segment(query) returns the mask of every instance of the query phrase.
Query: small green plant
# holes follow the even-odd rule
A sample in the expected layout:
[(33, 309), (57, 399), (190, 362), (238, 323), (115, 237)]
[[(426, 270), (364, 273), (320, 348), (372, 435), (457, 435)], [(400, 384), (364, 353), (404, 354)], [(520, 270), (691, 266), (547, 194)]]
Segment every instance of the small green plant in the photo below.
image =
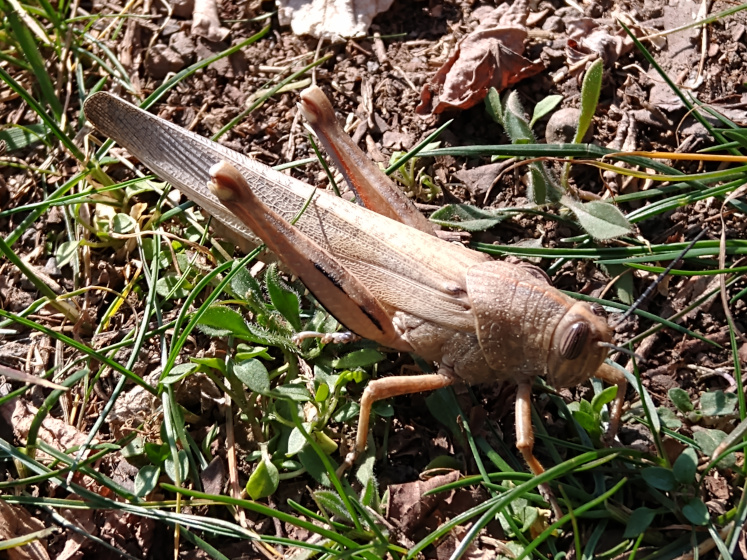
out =
[[(719, 390), (705, 392), (701, 395), (697, 405), (692, 402), (688, 393), (682, 389), (678, 387), (669, 389), (668, 394), (678, 413), (673, 413), (669, 408), (659, 407), (658, 411), (659, 416), (666, 427), (673, 430), (679, 430), (685, 422), (693, 431), (693, 440), (705, 456), (711, 457), (715, 450), (727, 436), (724, 431), (716, 427), (731, 422), (738, 417), (737, 411), (738, 399), (737, 395)], [(737, 457), (732, 453), (722, 458), (718, 463), (719, 467), (728, 468), (734, 466)]]
[[(598, 201), (582, 202), (568, 185), (569, 161), (565, 165), (561, 180), (556, 179), (543, 162), (533, 161), (527, 164), (527, 198), (535, 205), (559, 204), (572, 212), (582, 229), (596, 239), (605, 240), (625, 235), (632, 230), (632, 226), (616, 206), (606, 202)], [(536, 144), (537, 140), (532, 131), (533, 124), (540, 118), (551, 111), (558, 102), (557, 96), (544, 100), (537, 104), (531, 122), (527, 120), (517, 92), (509, 92), (503, 102), (495, 89), (491, 89), (485, 101), (488, 114), (503, 127), (513, 144)], [(573, 143), (580, 143), (592, 122), (600, 94), (603, 68), (602, 60), (598, 59), (589, 68), (584, 78), (581, 95), (581, 112)]]
[[(536, 144), (537, 140), (525, 115), (524, 109), (516, 92), (507, 93), (505, 100), (501, 100), (497, 91), (492, 87), (485, 101), (487, 111), (491, 118), (503, 127), (513, 144)], [(563, 191), (542, 162), (534, 161), (527, 165), (528, 171), (527, 175), (528, 185), (527, 198), (536, 205), (542, 205), (559, 202)]]
[[(302, 357), (314, 361), (312, 377), (300, 373), (293, 335), (300, 331), (335, 332), (340, 324), (316, 306), (307, 311), (301, 309), (299, 293), (283, 282), (275, 265), (271, 265), (265, 275), (267, 297), (257, 281), (245, 269), (236, 274), (230, 290), (236, 304), (251, 310), (255, 320), (251, 323), (236, 309), (224, 303), (208, 308), (197, 327), (207, 334), (245, 341), (259, 346), (251, 346), (241, 343), (230, 352), (225, 362), (214, 358), (192, 360), (191, 372), (203, 371), (228, 392), (243, 412), (242, 419), (250, 424), (259, 449), (247, 459), (256, 464), (247, 484), (247, 490), (254, 500), (266, 497), (276, 490), (280, 479), (295, 476), (305, 471), (327, 486), (330, 481), (316, 454), (309, 445), (310, 437), (327, 456), (337, 451), (337, 444), (332, 438), (329, 423), (333, 421), (342, 423), (357, 417), (357, 405), (345, 398), (347, 384), (363, 382), (368, 376), (366, 370), (384, 359), (384, 355), (367, 342), (335, 348), (335, 353), (315, 339), (305, 341), (302, 346)], [(284, 356), (282, 365), (273, 369), (272, 346)], [(296, 425), (294, 418), (301, 418), (303, 429)], [(221, 378), (228, 382), (227, 388)]]
[(605, 413), (605, 406), (610, 403), (615, 399), (617, 392), (617, 386), (611, 386), (606, 388), (594, 396), (590, 402), (584, 399), (574, 402), (569, 403), (568, 406), (572, 413), (573, 417), (592, 439), (595, 442), (599, 443), (604, 435), (603, 423), (608, 419)]
[[(411, 157), (405, 164), (398, 167), (391, 177), (403, 186), (406, 194), (410, 197), (422, 202), (431, 202), (437, 198), (441, 193), (441, 189), (432, 177), (426, 173), (426, 167), (423, 163), (422, 158), (416, 157)], [(390, 155), (389, 167), (396, 166), (401, 159), (408, 154), (407, 152), (395, 151)], [(427, 150), (437, 149), (440, 145), (440, 142), (432, 142), (425, 145), (422, 149)]]
[[(641, 472), (642, 479), (648, 484), (652, 491), (666, 492), (669, 499), (673, 500), (674, 512), (683, 516), (688, 522), (698, 526), (706, 525), (709, 520), (708, 510), (700, 496), (697, 473), (698, 455), (695, 449), (691, 447), (686, 447), (675, 461), (671, 468), (667, 467), (653, 466), (644, 468)], [(656, 511), (643, 507), (634, 511), (629, 520), (626, 529), (626, 534), (637, 535), (646, 530), (653, 521)], [(671, 508), (662, 510), (662, 512), (673, 511)]]

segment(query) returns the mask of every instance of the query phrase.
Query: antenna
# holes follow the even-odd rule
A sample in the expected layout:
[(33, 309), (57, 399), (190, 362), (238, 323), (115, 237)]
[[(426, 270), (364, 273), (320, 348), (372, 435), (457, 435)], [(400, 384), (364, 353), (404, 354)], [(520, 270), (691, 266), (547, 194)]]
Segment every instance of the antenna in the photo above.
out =
[(625, 354), (634, 358), (640, 363), (644, 363), (646, 361), (644, 357), (627, 348), (615, 345), (614, 344), (601, 341), (597, 342), (597, 344), (602, 347), (608, 348), (611, 350)]
[(675, 260), (670, 263), (666, 268), (633, 304), (615, 323), (612, 328), (619, 325), (625, 320), (634, 312), (651, 293), (653, 290), (663, 279), (685, 256), (694, 246), (706, 232), (704, 228), (695, 237), (684, 249)]

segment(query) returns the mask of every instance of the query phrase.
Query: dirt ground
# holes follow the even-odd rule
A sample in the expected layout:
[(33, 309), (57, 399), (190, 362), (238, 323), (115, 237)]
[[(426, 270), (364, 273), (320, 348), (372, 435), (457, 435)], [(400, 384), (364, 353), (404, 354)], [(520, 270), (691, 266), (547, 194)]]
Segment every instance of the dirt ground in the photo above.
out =
[[(347, 131), (373, 161), (388, 166), (392, 153), (411, 149), (451, 118), (453, 122), (439, 138), (440, 147), (508, 144), (505, 130), (488, 116), (483, 101), (488, 84), (516, 91), (528, 112), (549, 95), (563, 96), (559, 108), (579, 108), (583, 73), (594, 59), (604, 60), (602, 89), (591, 132), (591, 143), (616, 150), (692, 153), (716, 143), (703, 125), (697, 122), (617, 23), (623, 20), (678, 86), (740, 127), (747, 126), (747, 16), (744, 11), (707, 25), (656, 38), (656, 34), (688, 24), (705, 4), (710, 15), (733, 6), (729, 3), (667, 2), (530, 2), (522, 22), (526, 63), (508, 57), (486, 38), (475, 38), (474, 30), (497, 10), (491, 2), (396, 0), (389, 10), (377, 16), (365, 37), (332, 43), (294, 34), (274, 16), (262, 21), (251, 20), (274, 10), (272, 2), (218, 3), (221, 26), (231, 32), (218, 42), (194, 34), (190, 1), (178, 1), (167, 18), (163, 3), (138, 4), (134, 13), (151, 17), (123, 19), (119, 33), (107, 35), (104, 45), (114, 53), (128, 75), (136, 96), (111, 80), (103, 88), (131, 100), (142, 100), (172, 75), (247, 38), (269, 24), (272, 28), (263, 39), (185, 79), (150, 110), (157, 115), (209, 138), (245, 109), (259, 88), (322, 55), (330, 58), (308, 74), (327, 93)], [(444, 521), (486, 499), (486, 489), (460, 492), (440, 504), (413, 510), (422, 489), (409, 486), (434, 457), (461, 450), (446, 428), (434, 422), (425, 394), (396, 398), (388, 425), (388, 456), (376, 469), (381, 489), (391, 486), (389, 522), (397, 527), (392, 541), (409, 547)], [(680, 324), (721, 345), (720, 349), (669, 328), (636, 344), (641, 378), (656, 407), (675, 409), (669, 390), (681, 387), (695, 404), (706, 391), (734, 395), (737, 390), (728, 319), (717, 295), (679, 319)], [(489, 157), (443, 156), (421, 159), (439, 194), (413, 193), (420, 209), (427, 214), (445, 204), (465, 203), (489, 209), (529, 205), (523, 173)], [(220, 138), (223, 144), (271, 166), (314, 156), (296, 105), (299, 90), (309, 84), (299, 78), (285, 91), (274, 96)], [(631, 237), (653, 244), (688, 242), (705, 229), (704, 240), (747, 238), (747, 222), (739, 209), (724, 213), (719, 199), (711, 197), (664, 212), (635, 226)], [(79, 522), (105, 541), (141, 559), (170, 551), (171, 535), (155, 522), (113, 512), (102, 517), (86, 511)], [(82, 286), (69, 266), (58, 266), (55, 239), (72, 226), (54, 207), (33, 223), (12, 249), (67, 293)], [(18, 159), (39, 167), (49, 155), (45, 148), (34, 147), (8, 154), (0, 171), (0, 209), (7, 210), (43, 200), (50, 190), (75, 172), (79, 164), (56, 154), (63, 176), (41, 184), (29, 168), (10, 165)], [(522, 213), (487, 231), (472, 232), (472, 242), (568, 248), (582, 231), (568, 222)], [(581, 260), (552, 266), (552, 283), (563, 290), (620, 301), (621, 291), (638, 297), (657, 275), (636, 270), (627, 289), (609, 282), (618, 273)], [(473, 432), (499, 431), (516, 466), (513, 406), (514, 387), (499, 384), (458, 392), (464, 403), (476, 399), (469, 420)], [(54, 366), (59, 344), (21, 329), (20, 334), (0, 334), (0, 365), (38, 374)], [(670, 276), (641, 304), (642, 311), (669, 318), (718, 284), (718, 276)], [(569, 182), (586, 196), (608, 198), (661, 186), (644, 178), (613, 176), (592, 167), (574, 166)], [(702, 482), (701, 497), (713, 517), (729, 512), (743, 499), (743, 456), (738, 452), (738, 469), (713, 470)], [(98, 248), (94, 243), (88, 251), (84, 282), (123, 290), (133, 266), (125, 249)], [(472, 36), (471, 58), (455, 62), (464, 109), (423, 95), (458, 46)], [(40, 294), (7, 259), (0, 262), (0, 309), (17, 314), (28, 307)], [(93, 336), (70, 329), (67, 334), (98, 347), (120, 339), (134, 324), (133, 316), (146, 302), (134, 292), (106, 334)], [(626, 416), (618, 438), (622, 446), (652, 453), (655, 445), (648, 428)], [(505, 553), (504, 528), (489, 524), (468, 557), (492, 558)], [(548, 114), (532, 127), (540, 143), (571, 142), (578, 115), (570, 112), (567, 122), (551, 126), (552, 140), (547, 139)], [(288, 497), (308, 505), (307, 486), (317, 483), (304, 477), (283, 483), (268, 505), (284, 509)], [(289, 525), (251, 514), (248, 524), (256, 533), (303, 539), (309, 534)], [(110, 378), (99, 381), (79, 431), (85, 435), (117, 382)], [(568, 428), (545, 394), (535, 400), (549, 435), (564, 438)], [(31, 118), (20, 99), (0, 96), (1, 123), (22, 123)], [(16, 422), (25, 415), (17, 402), (5, 402), (3, 438), (21, 445)], [(138, 469), (124, 461), (105, 461), (99, 469), (123, 484), (131, 484)], [(622, 344), (653, 325), (637, 315), (615, 328), (615, 342)], [(160, 349), (148, 345), (131, 369), (146, 378), (157, 370)], [(326, 186), (329, 180), (320, 165), (314, 163), (289, 172), (312, 185)], [(99, 318), (112, 300), (105, 293), (87, 294), (86, 313)], [(682, 161), (670, 163), (685, 174), (716, 170), (719, 162)], [(462, 532), (425, 551), (428, 558), (449, 558)], [(117, 14), (124, 8), (119, 2), (97, 2), (80, 4), (83, 12)], [(737, 331), (747, 328), (747, 307), (743, 296), (730, 306)], [(237, 544), (220, 543), (221, 552), (232, 559), (261, 557)], [(100, 544), (85, 543), (65, 558), (93, 558), (103, 553)], [(735, 414), (699, 423), (728, 432), (738, 423)], [(568, 402), (593, 398), (590, 386), (559, 391)], [(393, 353), (378, 373), (397, 372), (410, 360)], [(15, 229), (26, 213), (0, 216), (3, 237)], [(49, 542), (49, 557), (59, 557), (68, 540), (61, 536)], [(666, 451), (673, 462), (687, 445), (670, 437)], [(185, 544), (179, 558), (207, 557), (190, 544)], [(121, 165), (108, 171), (120, 181), (132, 177), (132, 172)], [(40, 388), (23, 397), (39, 408), (45, 395)], [(701, 427), (686, 421), (677, 432), (687, 439)], [(203, 334), (195, 334), (197, 347), (214, 349), (215, 342)], [(628, 496), (627, 512), (648, 502), (642, 496)], [(622, 525), (605, 535), (610, 549), (621, 537)], [(626, 215), (648, 203), (640, 200), (619, 205)], [(103, 72), (89, 60), (89, 88)], [(69, 97), (70, 115), (77, 117), (79, 99), (75, 91)], [(251, 464), (240, 460), (241, 486), (252, 471)], [(742, 367), (747, 360), (747, 342), (737, 336)], [(746, 287), (740, 279), (728, 291), (730, 298)], [(641, 403), (636, 391), (628, 389), (630, 407)], [(92, 29), (100, 33), (112, 20), (102, 19)], [(130, 358), (124, 349), (113, 358), (123, 364)], [(380, 442), (385, 430), (381, 421), (373, 432)], [(626, 243), (612, 240), (596, 246), (619, 247)], [(746, 554), (743, 537), (733, 557)], [(549, 258), (534, 263), (545, 269), (554, 264)], [(165, 319), (176, 317), (177, 306), (165, 311)], [(561, 544), (574, 554), (571, 537)], [(128, 401), (117, 414), (138, 406)], [(739, 266), (738, 255), (730, 255), (729, 264)], [(37, 320), (58, 326), (42, 313)], [(8, 465), (4, 480), (14, 478)], [(561, 163), (547, 162), (560, 173)], [(670, 517), (669, 525), (687, 522)]]

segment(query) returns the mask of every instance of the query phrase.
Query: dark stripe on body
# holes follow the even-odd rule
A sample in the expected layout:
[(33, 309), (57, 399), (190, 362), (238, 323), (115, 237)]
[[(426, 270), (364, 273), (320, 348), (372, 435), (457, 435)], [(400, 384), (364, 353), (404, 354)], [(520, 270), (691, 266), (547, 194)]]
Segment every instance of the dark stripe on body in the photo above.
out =
[[(348, 297), (350, 297), (342, 285), (335, 277), (333, 274), (323, 268), (321, 264), (314, 262), (313, 266), (321, 273), (336, 287)], [(379, 320), (373, 315), (365, 307), (358, 305), (359, 309), (364, 313), (380, 332), (385, 332)], [(340, 322), (344, 324), (341, 320)]]

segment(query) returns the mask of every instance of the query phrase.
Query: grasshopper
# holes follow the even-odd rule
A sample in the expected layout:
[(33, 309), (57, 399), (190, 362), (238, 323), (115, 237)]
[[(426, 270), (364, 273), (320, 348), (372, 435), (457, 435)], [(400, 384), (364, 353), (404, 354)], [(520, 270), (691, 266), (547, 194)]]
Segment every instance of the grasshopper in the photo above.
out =
[[(366, 446), (371, 408), (375, 401), (400, 395), (441, 388), (460, 381), (472, 384), (505, 381), (516, 383), (516, 446), (534, 474), (545, 471), (533, 453), (534, 437), (531, 422), (531, 389), (534, 378), (544, 376), (555, 388), (571, 387), (595, 376), (619, 387), (610, 415), (610, 432), (614, 433), (618, 425), (626, 388), (626, 378), (614, 367), (604, 363), (612, 330), (590, 305), (573, 300), (550, 285), (548, 277), (539, 268), (498, 262), (481, 253), (439, 238), (433, 226), (347, 136), (337, 122), (333, 108), (320, 89), (314, 86), (301, 93), (299, 108), (360, 198), (373, 211), (322, 191), (144, 111), (109, 94), (97, 92), (85, 102), (85, 115), (95, 128), (118, 142), (161, 178), (168, 181), (219, 220), (248, 239), (260, 238), (307, 287), (329, 312), (353, 333), (400, 352), (412, 352), (438, 366), (436, 373), (394, 376), (370, 381), (362, 396), (356, 442), (341, 468), (350, 467)], [(294, 225), (289, 224), (310, 197), (311, 202)]]

